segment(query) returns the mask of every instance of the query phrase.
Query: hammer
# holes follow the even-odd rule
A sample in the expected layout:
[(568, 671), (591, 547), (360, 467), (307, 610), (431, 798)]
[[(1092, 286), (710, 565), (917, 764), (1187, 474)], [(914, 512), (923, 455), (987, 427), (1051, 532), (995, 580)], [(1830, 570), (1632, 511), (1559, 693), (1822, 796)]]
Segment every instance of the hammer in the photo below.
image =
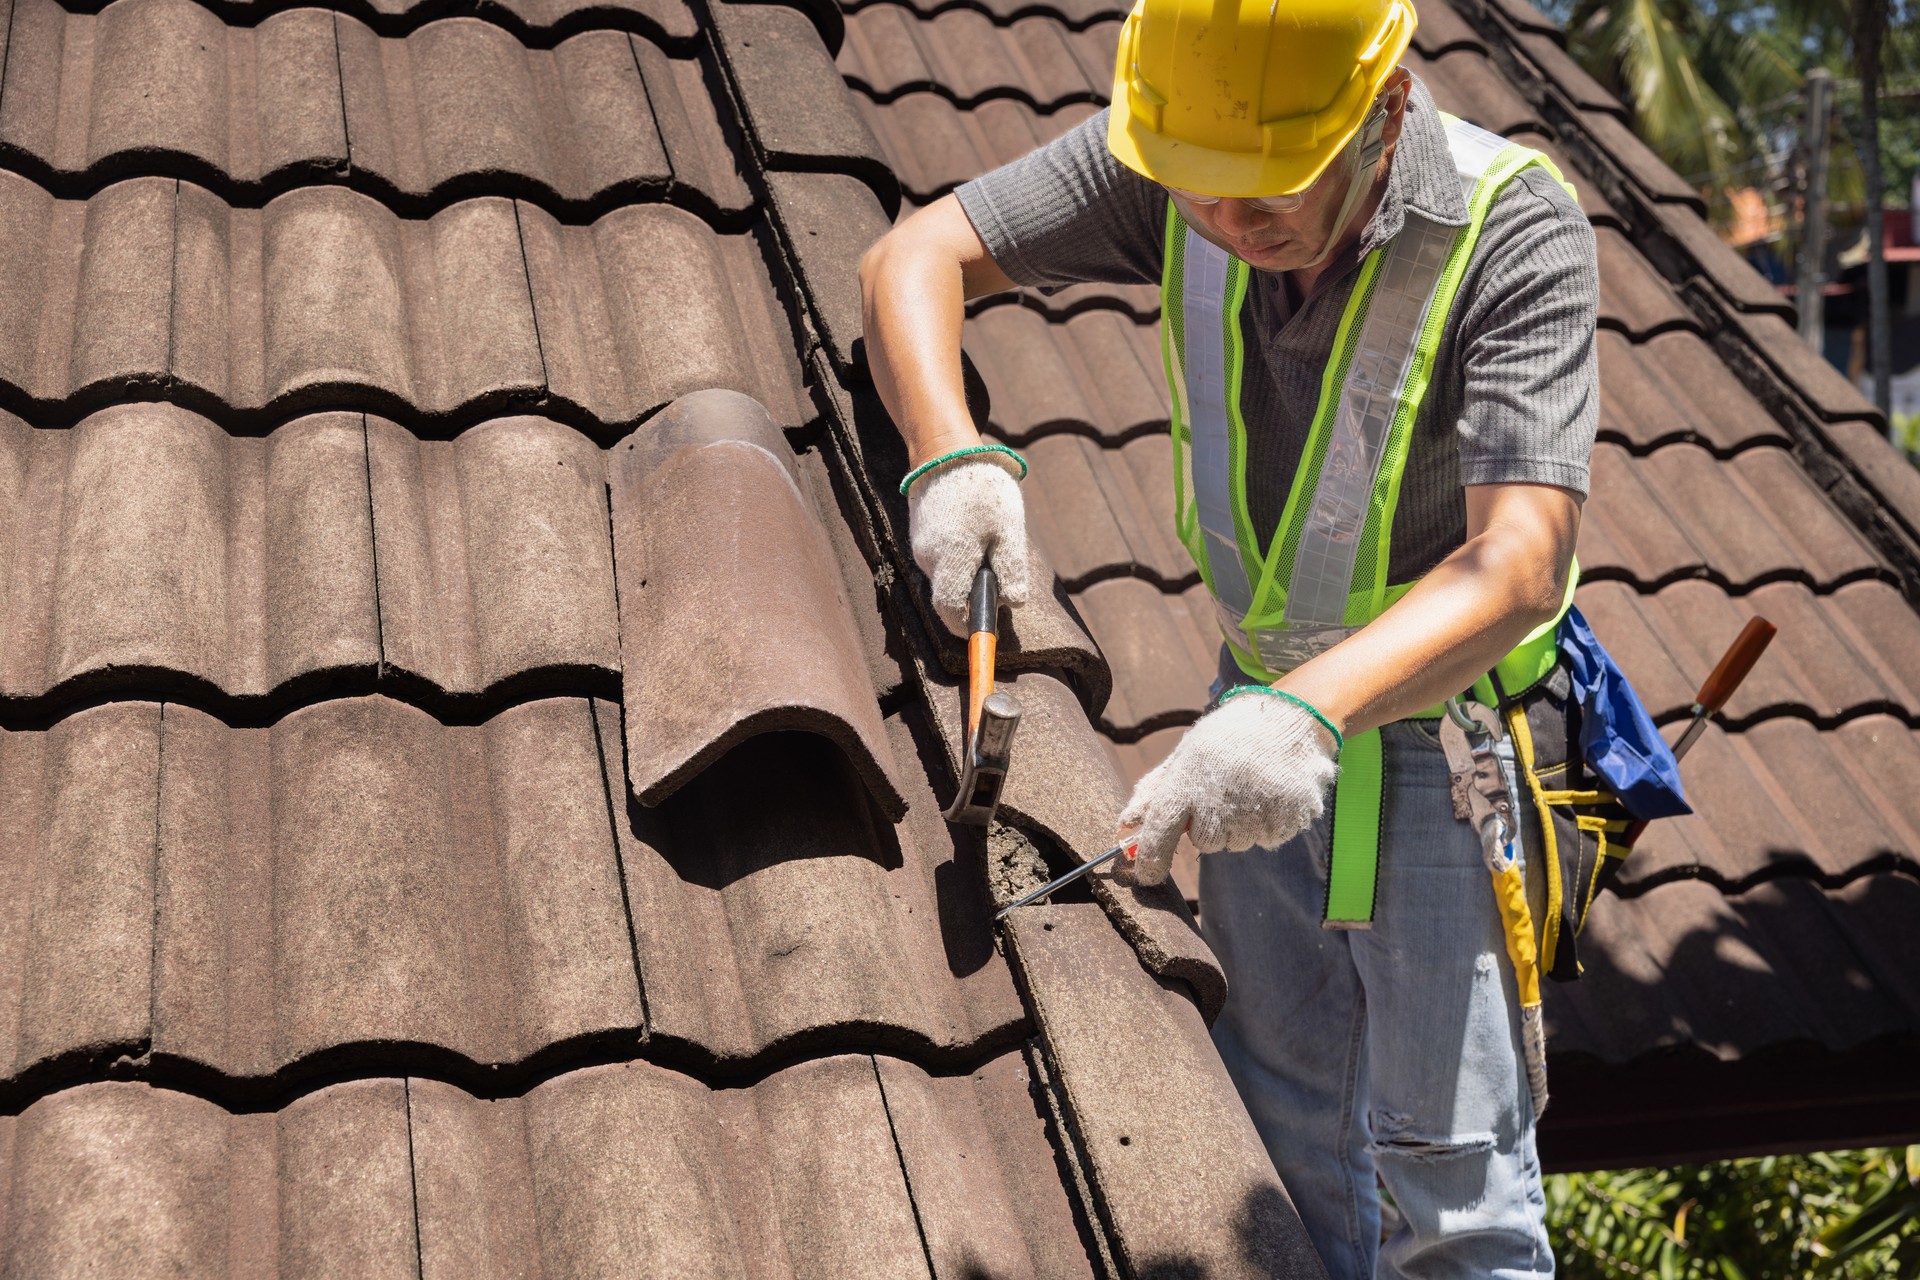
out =
[(997, 579), (989, 565), (984, 561), (977, 572), (969, 601), (968, 628), (969, 705), (962, 738), (962, 772), (958, 794), (944, 816), (951, 822), (984, 826), (994, 817), (1005, 781), (1012, 739), (1022, 714), (1017, 701), (1008, 693), (995, 691), (994, 682), (999, 601)]

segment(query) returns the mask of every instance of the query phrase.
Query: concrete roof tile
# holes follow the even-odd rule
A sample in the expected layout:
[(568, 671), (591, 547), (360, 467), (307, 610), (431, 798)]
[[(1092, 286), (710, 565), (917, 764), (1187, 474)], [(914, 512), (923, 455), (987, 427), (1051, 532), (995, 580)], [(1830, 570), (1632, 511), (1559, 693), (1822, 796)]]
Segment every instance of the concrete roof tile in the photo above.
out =
[(1602, 443), (1594, 449), (1594, 490), (1606, 497), (1586, 514), (1581, 533), (1581, 562), (1589, 570), (1624, 574), (1636, 582), (1653, 588), (1684, 576), (1713, 576), (1739, 588), (1792, 574), (1823, 586), (1879, 570), (1879, 558), (1785, 450), (1775, 447), (1750, 448), (1724, 463), (1696, 445), (1674, 444), (1637, 458), (1615, 445)]
[[(1163, 496), (1150, 481), (1144, 482), (1135, 467), (1144, 466), (1152, 480), (1166, 479), (1170, 495), (1170, 451), (1164, 439), (1143, 436), (1120, 449), (1102, 449), (1098, 443), (1078, 434), (1057, 434), (1037, 439), (1024, 450), (1032, 471), (1026, 489), (1030, 534), (1071, 592), (1082, 590), (1089, 583), (1121, 570), (1164, 584), (1178, 584), (1194, 575), (1192, 561), (1171, 533), (1171, 524), (1157, 521)], [(1084, 602), (1076, 598), (1076, 605), (1085, 613)]]
[(1595, 227), (1600, 274), (1599, 324), (1640, 340), (1671, 329), (1698, 329), (1697, 324), (1670, 285), (1619, 230), (1608, 227)]
[(151, 178), (112, 185), (85, 203), (47, 200), (22, 179), (0, 175), (0, 209), (20, 230), (0, 259), (8, 299), (0, 305), (0, 333), (13, 340), (0, 360), (0, 378), (38, 400), (64, 401), (174, 378), (234, 409), (282, 415), (319, 400), (352, 400), (434, 418), (554, 396), (604, 424), (632, 423), (684, 391), (731, 383), (757, 395), (788, 423), (810, 416), (762, 254), (748, 236), (716, 234), (691, 213), (661, 205), (624, 208), (587, 227), (562, 227), (543, 211), (496, 197), (464, 201), (423, 220), (400, 219), (369, 197), (336, 186), (301, 187), (257, 209), (231, 209), (200, 187)]
[(1090, 904), (1026, 908), (1009, 921), (1008, 931), (1029, 998), (1034, 1003), (1046, 1051), (1073, 1114), (1079, 1151), (1096, 1178), (1111, 1233), (1127, 1265), (1138, 1273), (1177, 1272), (1246, 1277), (1316, 1276), (1324, 1274), (1286, 1193), (1194, 1007), (1154, 982)]
[(1409, 50), (1402, 63), (1424, 81), (1441, 108), (1494, 132), (1505, 135), (1525, 129), (1548, 133), (1538, 111), (1522, 97), (1483, 51), (1465, 48), (1428, 59), (1417, 45)]
[(633, 1044), (642, 1016), (592, 713), (583, 699), (558, 699), (520, 705), (476, 727), (445, 728), (422, 713), (379, 697), (323, 703), (291, 714), (271, 729), (234, 730), (187, 708), (169, 707), (160, 788), (160, 884), (155, 903), (154, 1052), (239, 1077), (262, 1077), (340, 1056), (340, 1046), (408, 1042), (478, 1063), (516, 1063), (564, 1041), (595, 1037)]
[(1601, 433), (1639, 452), (1667, 442), (1690, 441), (1722, 453), (1762, 441), (1788, 446), (1792, 439), (1698, 334), (1665, 332), (1638, 344), (1612, 330), (1602, 330), (1597, 337), (1601, 394)]
[(748, 737), (782, 730), (814, 734), (843, 751), (883, 812), (896, 822), (905, 810), (897, 765), (886, 739), (847, 589), (819, 519), (800, 487), (782, 434), (759, 405), (738, 393), (711, 391), (685, 397), (613, 453), (610, 468), (614, 552), (619, 571), (627, 722), (639, 730), (630, 736), (627, 763), (631, 792), (642, 804), (657, 805), (708, 764)]
[(992, 392), (992, 425), (996, 434), (1017, 446), (1061, 430), (1097, 431), (1105, 443), (1120, 443), (1135, 436), (1166, 430), (1169, 412), (1156, 322), (1136, 322), (1122, 313), (1104, 308), (1084, 311), (1056, 324), (1029, 308), (1003, 305), (984, 309), (964, 323), (964, 344)]
[(541, 681), (621, 670), (604, 463), (601, 452), (578, 432), (544, 419), (513, 417), (473, 427), (453, 442), (423, 442), (389, 420), (367, 419), (367, 461), (379, 578), (380, 632), (385, 660), (392, 668), (450, 693), (482, 693), (541, 672)]
[(764, 164), (771, 169), (836, 171), (862, 177), (889, 210), (898, 207), (898, 189), (867, 123), (854, 108), (852, 98), (811, 20), (797, 9), (778, 3), (742, 3), (720, 0), (711, 7), (717, 43), (743, 107), (748, 132)]
[(289, 423), (265, 439), (234, 439), (195, 414), (166, 404), (142, 403), (103, 409), (69, 430), (12, 431), (0, 448), (13, 450), (18, 500), (29, 502), (39, 518), (14, 530), (0, 691), (16, 700), (128, 687), (151, 690), (156, 677), (169, 672), (179, 684), (252, 697), (324, 671), (372, 667), (378, 659), (364, 457), (358, 415), (322, 415)]
[(1102, 638), (1102, 650), (1114, 673), (1114, 691), (1100, 720), (1101, 731), (1126, 740), (1171, 724), (1189, 724), (1204, 707), (1221, 641), (1219, 625), (1205, 586), (1198, 583), (1182, 594), (1167, 593), (1137, 578), (1113, 578), (1091, 585), (1074, 597), (1090, 628)]
[(916, 204), (927, 204), (960, 183), (1018, 157), (1085, 120), (1099, 109), (1090, 102), (1072, 103), (1044, 114), (1015, 99), (990, 99), (964, 111), (943, 95), (931, 92), (910, 92), (882, 105), (860, 94), (854, 101), (898, 177), (903, 194)]
[[(655, 811), (629, 807), (618, 821), (625, 879), (654, 1040), (681, 1046), (698, 1061), (735, 1063), (851, 1035), (943, 1057), (964, 1056), (1012, 1034), (1025, 1019), (1005, 968), (990, 947), (989, 906), (974, 857), (943, 822), (924, 781), (916, 779), (906, 822), (890, 828), (837, 754), (798, 734), (774, 734), (751, 738), (714, 763)], [(613, 725), (601, 726), (610, 765), (617, 767), (621, 739)], [(912, 750), (911, 728), (895, 720), (889, 727), (899, 752)]]
[(934, 1077), (902, 1060), (875, 1058), (888, 1116), (935, 1276), (1051, 1277), (1093, 1276), (1068, 1197), (1057, 1177), (1048, 1176), (1054, 1156), (1024, 1053), (1008, 1051), (968, 1075)]
[(790, 240), (787, 247), (799, 287), (805, 292), (833, 360), (843, 371), (855, 365), (854, 344), (861, 338), (864, 325), (858, 281), (858, 263), (863, 252), (890, 228), (879, 197), (860, 179), (835, 173), (769, 173), (766, 178), (773, 205)]
[(120, 702), (81, 712), (44, 731), (0, 733), (10, 800), (0, 836), (0, 859), (7, 882), (19, 886), (0, 909), (0, 1079), (12, 1080), (28, 1069), (64, 1058), (107, 1058), (138, 1045), (147, 1036), (149, 964), (153, 946), (154, 806), (158, 785), (160, 707), (150, 703)]
[(1082, 30), (1074, 30), (1054, 17), (1034, 15), (1003, 26), (978, 9), (948, 9), (929, 21), (918, 19), (907, 8), (891, 3), (871, 5), (852, 14), (836, 65), (849, 82), (873, 99), (886, 100), (913, 91), (940, 92), (966, 106), (993, 97), (1017, 97), (1043, 112), (1074, 102), (1104, 101), (1110, 88), (1120, 22), (1104, 21)]

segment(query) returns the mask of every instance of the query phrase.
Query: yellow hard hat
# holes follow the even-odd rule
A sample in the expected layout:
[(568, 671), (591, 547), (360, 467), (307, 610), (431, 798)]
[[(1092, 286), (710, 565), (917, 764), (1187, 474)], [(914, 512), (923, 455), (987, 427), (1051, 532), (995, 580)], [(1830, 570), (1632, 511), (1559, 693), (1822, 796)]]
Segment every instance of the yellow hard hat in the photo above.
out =
[(1407, 0), (1137, 0), (1120, 37), (1108, 137), (1110, 149), (1123, 164), (1158, 183), (1210, 195), (1242, 197), (1291, 194), (1309, 187), (1365, 121), (1369, 108), (1407, 48), (1418, 19)]

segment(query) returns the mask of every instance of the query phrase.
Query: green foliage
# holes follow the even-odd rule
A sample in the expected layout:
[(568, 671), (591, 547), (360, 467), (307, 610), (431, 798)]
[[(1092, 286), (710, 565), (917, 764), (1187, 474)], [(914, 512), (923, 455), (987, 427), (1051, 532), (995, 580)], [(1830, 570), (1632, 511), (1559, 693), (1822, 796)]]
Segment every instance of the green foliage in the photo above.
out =
[(1906, 1148), (1739, 1159), (1685, 1167), (1561, 1175), (1547, 1179), (1548, 1217), (1562, 1276), (1569, 1280), (1620, 1280), (1627, 1277), (1658, 1277), (1662, 1280), (1811, 1280), (1815, 1278), (1920, 1277), (1920, 1145)]

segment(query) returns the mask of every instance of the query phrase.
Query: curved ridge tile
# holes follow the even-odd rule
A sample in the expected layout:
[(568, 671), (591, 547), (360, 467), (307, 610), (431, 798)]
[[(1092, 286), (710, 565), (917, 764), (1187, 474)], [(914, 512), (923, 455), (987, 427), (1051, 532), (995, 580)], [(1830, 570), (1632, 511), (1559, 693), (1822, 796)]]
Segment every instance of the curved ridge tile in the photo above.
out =
[(1024, 307), (1007, 306), (988, 309), (964, 322), (964, 345), (991, 391), (993, 431), (1018, 446), (1055, 431), (1080, 431), (1115, 441), (1167, 429), (1169, 413), (1157, 323), (1138, 323), (1114, 311), (1086, 311), (1056, 325)]
[(629, 789), (640, 804), (658, 805), (724, 753), (755, 735), (788, 730), (816, 735), (843, 751), (883, 813), (896, 822), (907, 810), (852, 613), (853, 604), (817, 514), (805, 496), (786, 441), (761, 406), (736, 392), (708, 391), (684, 397), (614, 452), (610, 466), (614, 548), (619, 573)]
[(1120, 23), (1108, 20), (1077, 32), (1056, 19), (1034, 16), (1001, 26), (979, 10), (955, 9), (925, 20), (898, 4), (878, 4), (850, 14), (846, 39), (836, 63), (840, 71), (854, 86), (876, 99), (890, 99), (912, 91), (942, 92), (964, 106), (992, 97), (1018, 97), (1044, 112), (1072, 102), (1104, 102), (1110, 90)]
[(20, 178), (0, 173), (0, 213), (17, 232), (0, 249), (0, 379), (37, 401), (71, 401), (174, 385), (256, 417), (283, 415), (319, 401), (356, 400), (437, 420), (553, 397), (608, 425), (634, 422), (686, 389), (739, 382), (762, 395), (787, 422), (810, 414), (764, 262), (751, 236), (717, 234), (686, 211), (659, 205), (623, 208), (589, 227), (561, 227), (545, 212), (498, 197), (465, 201), (424, 220), (400, 219), (371, 198), (336, 186), (301, 187), (258, 209), (232, 209), (203, 188), (157, 178), (117, 183), (85, 202), (58, 201)]
[[(1248, 1115), (1192, 1006), (1152, 980), (1091, 904), (1025, 908), (1007, 924), (1011, 942), (1061, 1088), (1117, 1250), (1135, 1275), (1186, 1274), (1267, 1279), (1324, 1276), (1316, 1254)], [(1131, 1081), (1134, 1087), (1117, 1091), (1114, 1080)]]
[(1593, 453), (1593, 491), (1598, 498), (1582, 521), (1580, 561), (1588, 571), (1621, 574), (1640, 584), (1663, 584), (1679, 577), (1712, 575), (1738, 588), (1782, 577), (1805, 577), (1823, 585), (1882, 571), (1882, 565), (1868, 545), (1783, 448), (1751, 448), (1724, 462), (1697, 445), (1675, 443), (1638, 458), (1611, 443), (1600, 443)]
[(547, 682), (570, 677), (619, 674), (621, 668), (604, 461), (600, 450), (574, 430), (544, 419), (516, 417), (481, 424), (450, 442), (423, 442), (390, 421), (367, 419), (367, 447), (380, 598), (380, 634), (388, 667), (451, 694), (481, 693), (536, 672)]
[(256, 697), (329, 671), (372, 671), (380, 660), (362, 430), (359, 414), (322, 414), (289, 423), (265, 438), (236, 439), (195, 414), (165, 403), (139, 403), (102, 410), (69, 430), (30, 431), (17, 425), (0, 448), (10, 452), (21, 486), (11, 495), (39, 517), (30, 526), (14, 517), (0, 686), (7, 698), (151, 686), (159, 672), (236, 697)]
[(963, 111), (940, 93), (911, 91), (884, 105), (858, 94), (854, 102), (867, 122), (908, 198), (916, 204), (927, 204), (963, 182), (1018, 158), (1097, 113), (1098, 107), (1089, 103), (1070, 104), (1043, 115), (1021, 101), (995, 98)]
[(967, 314), (972, 317), (997, 306), (1018, 305), (1040, 313), (1051, 321), (1063, 321), (1085, 310), (1102, 309), (1117, 311), (1137, 321), (1152, 324), (1159, 320), (1160, 301), (1158, 286), (1148, 285), (1074, 284), (1050, 292), (1029, 288), (983, 296), (968, 303)]
[[(976, 853), (959, 847), (917, 773), (905, 822), (890, 828), (841, 757), (805, 736), (788, 733), (753, 737), (707, 768), (655, 811), (627, 805), (618, 821), (623, 868), (655, 1045), (676, 1044), (699, 1062), (743, 1067), (773, 1049), (794, 1050), (853, 1038), (915, 1047), (945, 1057), (967, 1057), (1018, 1034), (1026, 1019), (1004, 964), (991, 947), (989, 907)], [(914, 750), (910, 728), (896, 719), (888, 727), (898, 751)], [(610, 726), (602, 725), (609, 769), (618, 769), (620, 739)], [(638, 725), (626, 734), (629, 751), (646, 731)]]

